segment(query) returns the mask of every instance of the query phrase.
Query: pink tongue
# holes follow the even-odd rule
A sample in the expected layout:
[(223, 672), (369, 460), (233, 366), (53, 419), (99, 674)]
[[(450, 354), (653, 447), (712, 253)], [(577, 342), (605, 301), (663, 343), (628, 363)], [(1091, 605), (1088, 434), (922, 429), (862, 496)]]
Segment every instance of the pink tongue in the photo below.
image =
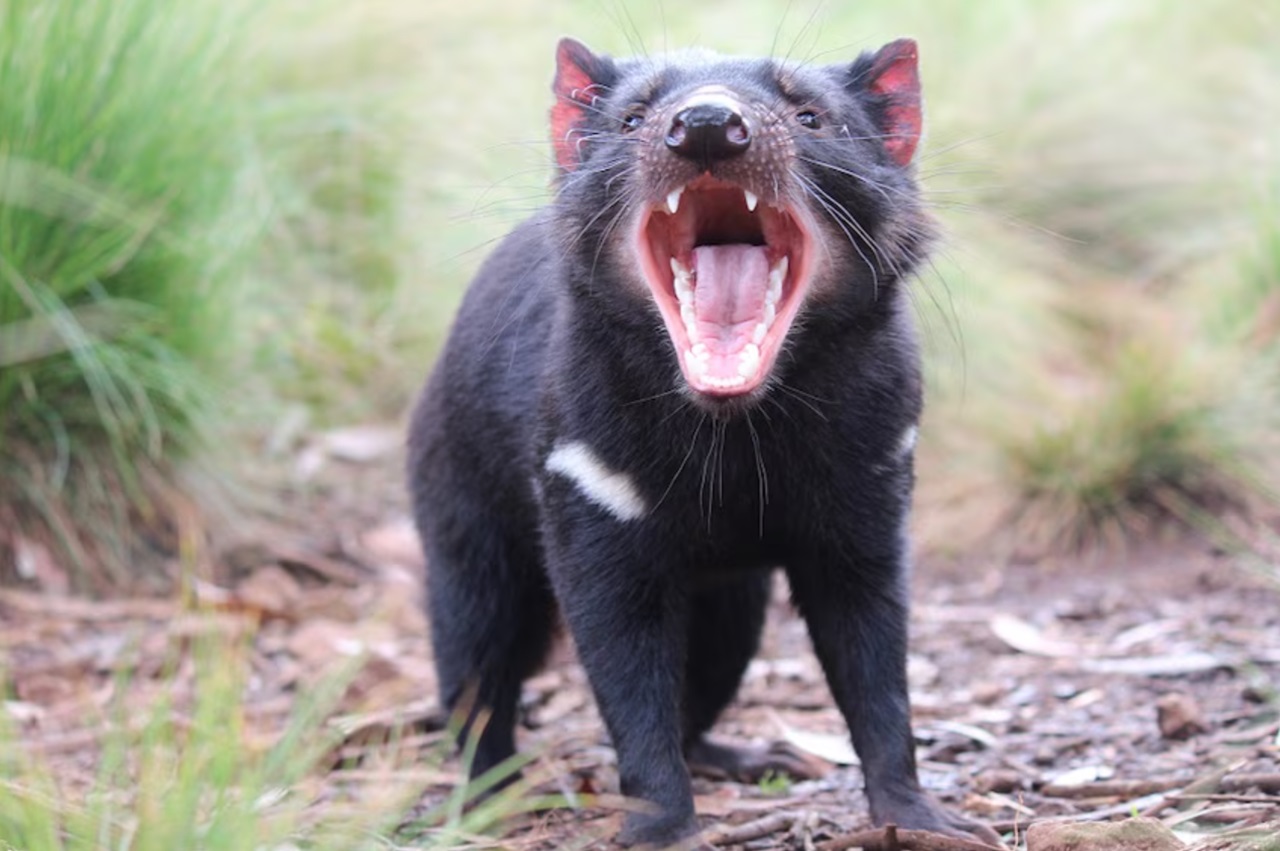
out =
[(762, 320), (768, 284), (769, 267), (765, 247), (736, 244), (697, 247), (693, 250), (694, 290), (694, 304), (700, 338), (691, 342), (703, 342), (711, 352), (706, 371), (714, 376), (734, 376), (738, 374), (739, 354), (750, 341), (756, 325)]

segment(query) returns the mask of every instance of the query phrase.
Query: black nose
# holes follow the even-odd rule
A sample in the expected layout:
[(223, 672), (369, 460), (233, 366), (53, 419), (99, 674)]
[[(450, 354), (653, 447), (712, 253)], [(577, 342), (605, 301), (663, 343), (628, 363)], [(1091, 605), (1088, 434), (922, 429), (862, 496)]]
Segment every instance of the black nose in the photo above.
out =
[(704, 168), (709, 168), (712, 164), (744, 153), (750, 145), (751, 135), (743, 116), (725, 105), (704, 103), (690, 106), (680, 111), (673, 119), (665, 140), (667, 146), (675, 153), (697, 163)]

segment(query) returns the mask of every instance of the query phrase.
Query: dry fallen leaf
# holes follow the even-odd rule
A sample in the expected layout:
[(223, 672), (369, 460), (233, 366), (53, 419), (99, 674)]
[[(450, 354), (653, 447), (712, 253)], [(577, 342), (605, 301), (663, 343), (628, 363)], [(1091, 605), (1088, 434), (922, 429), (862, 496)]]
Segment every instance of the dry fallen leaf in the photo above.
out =
[(336, 429), (320, 435), (320, 443), (326, 453), (332, 458), (353, 463), (368, 463), (384, 457), (397, 450), (403, 444), (404, 438), (402, 430), (385, 426), (374, 426), (370, 425)]
[(998, 638), (1013, 649), (1026, 654), (1054, 658), (1079, 658), (1087, 653), (1086, 649), (1077, 643), (1049, 639), (1036, 627), (1022, 619), (1008, 613), (1000, 613), (993, 616), (989, 622), (990, 629)]
[(803, 731), (792, 726), (785, 721), (775, 712), (771, 712), (769, 716), (778, 729), (783, 740), (805, 753), (812, 755), (836, 765), (857, 765), (859, 760), (847, 735), (836, 735)]
[(424, 565), (424, 558), (418, 536), (411, 520), (405, 516), (372, 529), (360, 536), (360, 544), (373, 560), (409, 567), (419, 571)]
[(1213, 670), (1231, 666), (1221, 659), (1208, 653), (1194, 651), (1185, 653), (1145, 657), (1085, 659), (1081, 659), (1081, 667), (1085, 670), (1097, 673), (1124, 674), (1143, 676), (1179, 676)]
[(1068, 787), (1078, 786), (1109, 778), (1114, 775), (1114, 769), (1108, 766), (1098, 765), (1087, 765), (1066, 771), (1051, 777), (1046, 786)]
[(997, 737), (982, 728), (967, 723), (945, 720), (939, 720), (930, 723), (929, 728), (954, 733), (969, 739), (989, 748), (996, 748), (999, 743)]

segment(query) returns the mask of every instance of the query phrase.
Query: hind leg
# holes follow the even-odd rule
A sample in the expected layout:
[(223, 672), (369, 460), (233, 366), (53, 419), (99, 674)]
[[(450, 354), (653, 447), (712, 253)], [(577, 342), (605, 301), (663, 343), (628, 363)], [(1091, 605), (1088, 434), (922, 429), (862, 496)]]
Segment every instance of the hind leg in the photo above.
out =
[(459, 496), (446, 512), (455, 516), (422, 523), (428, 559), (428, 609), (442, 707), (461, 718), (460, 744), (479, 731), (470, 776), (476, 777), (515, 754), (514, 730), (521, 685), (544, 661), (554, 633), (555, 603), (536, 560), (536, 554), (527, 546), (500, 535), (501, 523), (486, 513), (477, 514), (473, 523), (456, 523)]
[(745, 670), (758, 649), (770, 592), (770, 573), (750, 573), (740, 580), (695, 593), (691, 600), (685, 683), (685, 752), (691, 771), (711, 777), (756, 782), (769, 773), (782, 773), (799, 778), (814, 776), (817, 769), (802, 756), (783, 747), (764, 749), (731, 746), (710, 740), (706, 734), (736, 693)]

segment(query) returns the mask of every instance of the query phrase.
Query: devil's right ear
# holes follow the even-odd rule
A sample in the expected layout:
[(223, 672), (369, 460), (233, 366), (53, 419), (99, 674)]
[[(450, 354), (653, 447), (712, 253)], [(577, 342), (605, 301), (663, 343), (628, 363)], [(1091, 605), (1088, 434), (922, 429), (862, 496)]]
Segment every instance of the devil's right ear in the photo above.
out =
[(556, 73), (552, 88), (555, 98), (550, 117), (553, 148), (558, 165), (564, 171), (572, 171), (582, 161), (581, 148), (587, 138), (585, 126), (591, 117), (598, 112), (600, 99), (615, 82), (617, 75), (616, 67), (610, 58), (593, 54), (585, 45), (571, 38), (562, 38), (558, 44), (556, 59)]

